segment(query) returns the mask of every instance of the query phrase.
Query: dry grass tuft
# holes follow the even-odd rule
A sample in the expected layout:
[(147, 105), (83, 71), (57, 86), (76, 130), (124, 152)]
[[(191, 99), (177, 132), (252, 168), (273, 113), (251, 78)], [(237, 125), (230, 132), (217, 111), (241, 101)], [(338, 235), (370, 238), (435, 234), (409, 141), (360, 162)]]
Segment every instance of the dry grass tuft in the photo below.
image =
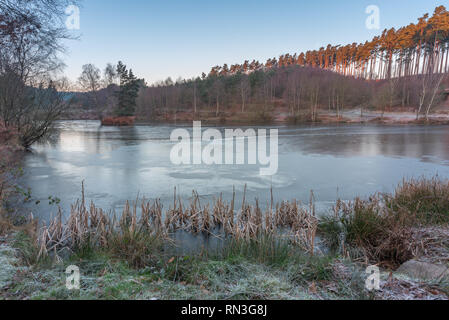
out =
[(424, 178), (416, 179), (404, 180), (397, 188), (394, 195), (387, 199), (386, 203), (392, 210), (406, 210), (412, 214), (415, 215), (419, 222), (426, 225), (449, 223), (449, 180), (444, 181), (437, 177), (429, 179)]
[(136, 265), (141, 265), (149, 254), (148, 249), (159, 240), (171, 240), (171, 235), (178, 230), (226, 239), (233, 239), (249, 241), (257, 239), (262, 235), (280, 236), (288, 238), (303, 249), (312, 254), (314, 250), (314, 241), (318, 223), (314, 210), (313, 199), (309, 207), (303, 207), (298, 201), (284, 202), (273, 211), (273, 203), (271, 203), (264, 215), (257, 199), (254, 206), (246, 203), (246, 186), (243, 196), (242, 208), (236, 212), (234, 208), (235, 198), (235, 192), (231, 203), (224, 202), (221, 196), (211, 204), (202, 205), (198, 193), (193, 191), (189, 205), (185, 205), (177, 195), (175, 188), (173, 203), (165, 213), (159, 200), (152, 202), (142, 199), (138, 213), (138, 198), (131, 204), (127, 201), (119, 220), (115, 214), (106, 213), (92, 203), (87, 207), (85, 203), (84, 190), (83, 185), (81, 200), (72, 205), (68, 219), (64, 223), (61, 211), (48, 224), (40, 229), (36, 241), (39, 248), (39, 257), (45, 257), (51, 254), (57, 255), (63, 250), (69, 249), (73, 251), (85, 248), (103, 248), (129, 260)]
[(425, 238), (420, 236), (418, 230), (425, 226), (443, 224), (449, 222), (449, 181), (445, 182), (437, 178), (427, 179), (417, 179), (405, 180), (399, 185), (394, 194), (377, 194), (366, 200), (356, 198), (353, 202), (345, 203), (339, 200), (334, 208), (334, 216), (323, 218), (319, 225), (320, 232), (327, 243), (330, 247), (343, 253), (388, 267), (394, 268), (418, 255), (427, 245)]
[(409, 218), (408, 212), (403, 211), (397, 212), (392, 211), (385, 206), (383, 201), (378, 196), (374, 196), (367, 200), (362, 200), (358, 197), (352, 202), (346, 203), (339, 201), (334, 209), (335, 215), (332, 217), (324, 218), (320, 225), (320, 233), (330, 246), (341, 251), (345, 255), (351, 255), (355, 258), (359, 258), (385, 266), (391, 267), (395, 267), (412, 258), (416, 253), (418, 249), (418, 244), (415, 239)]

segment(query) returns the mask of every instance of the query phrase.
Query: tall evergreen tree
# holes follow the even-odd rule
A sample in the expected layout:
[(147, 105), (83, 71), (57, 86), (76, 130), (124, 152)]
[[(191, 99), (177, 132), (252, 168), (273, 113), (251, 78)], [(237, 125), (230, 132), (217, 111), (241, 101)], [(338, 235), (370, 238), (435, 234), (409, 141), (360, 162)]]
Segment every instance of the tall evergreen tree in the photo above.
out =
[(120, 81), (120, 87), (117, 93), (118, 102), (118, 106), (115, 112), (117, 116), (132, 116), (135, 114), (136, 106), (136, 101), (141, 84), (142, 80), (137, 78), (133, 73), (131, 68), (128, 72), (126, 65), (125, 66), (120, 60), (117, 65), (117, 73), (119, 77)]

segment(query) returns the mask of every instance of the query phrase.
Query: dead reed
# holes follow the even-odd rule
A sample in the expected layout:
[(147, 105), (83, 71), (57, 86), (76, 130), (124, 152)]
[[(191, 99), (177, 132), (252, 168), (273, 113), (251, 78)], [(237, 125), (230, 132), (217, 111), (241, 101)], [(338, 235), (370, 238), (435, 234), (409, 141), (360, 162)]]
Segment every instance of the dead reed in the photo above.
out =
[(357, 198), (351, 202), (337, 201), (334, 210), (334, 215), (317, 218), (315, 214), (314, 196), (312, 191), (308, 205), (304, 205), (295, 200), (274, 203), (272, 193), (264, 211), (256, 198), (253, 204), (249, 204), (246, 198), (246, 185), (243, 192), (241, 207), (236, 208), (236, 194), (234, 189), (231, 202), (224, 201), (222, 195), (210, 203), (202, 203), (199, 194), (193, 190), (191, 200), (184, 204), (175, 188), (172, 204), (164, 211), (160, 200), (149, 201), (144, 199), (126, 202), (122, 214), (117, 218), (115, 213), (103, 211), (92, 202), (87, 207), (82, 185), (82, 198), (72, 206), (68, 217), (64, 222), (61, 210), (47, 225), (35, 230), (35, 242), (39, 249), (39, 257), (53, 255), (57, 258), (61, 251), (68, 250), (73, 252), (85, 248), (103, 249), (108, 250), (121, 258), (125, 258), (137, 265), (144, 265), (147, 259), (158, 253), (155, 247), (173, 241), (175, 232), (181, 231), (205, 237), (216, 237), (220, 239), (233, 241), (244, 248), (266, 248), (272, 246), (265, 239), (285, 240), (311, 255), (315, 253), (315, 238), (318, 230), (322, 241), (345, 256), (394, 267), (414, 257), (425, 246), (416, 234), (416, 228), (438, 224), (447, 223), (449, 211), (449, 183), (435, 178), (405, 181), (399, 186), (394, 194), (376, 194), (366, 199)]
[[(309, 206), (303, 206), (295, 200), (291, 202), (285, 201), (274, 206), (272, 197), (264, 214), (259, 205), (259, 201), (255, 199), (255, 205), (248, 204), (246, 200), (246, 185), (243, 195), (242, 207), (235, 211), (235, 189), (230, 203), (224, 201), (221, 195), (210, 204), (201, 204), (199, 194), (193, 190), (189, 205), (185, 205), (174, 190), (173, 204), (164, 213), (160, 200), (149, 201), (144, 199), (136, 200), (131, 203), (127, 201), (119, 218), (112, 212), (107, 213), (92, 202), (87, 206), (82, 185), (82, 198), (71, 206), (70, 214), (64, 223), (61, 211), (46, 225), (40, 228), (36, 241), (39, 248), (39, 256), (44, 257), (53, 252), (56, 256), (63, 250), (69, 250), (73, 251), (85, 247), (92, 247), (108, 249), (113, 249), (121, 245), (120, 240), (129, 244), (135, 252), (139, 251), (136, 245), (146, 247), (145, 241), (156, 238), (163, 240), (171, 240), (171, 234), (181, 230), (187, 232), (226, 239), (249, 240), (259, 239), (261, 235), (279, 236), (290, 240), (309, 253), (313, 255), (315, 236), (318, 224), (313, 203), (313, 196)], [(137, 209), (140, 202), (140, 213)]]

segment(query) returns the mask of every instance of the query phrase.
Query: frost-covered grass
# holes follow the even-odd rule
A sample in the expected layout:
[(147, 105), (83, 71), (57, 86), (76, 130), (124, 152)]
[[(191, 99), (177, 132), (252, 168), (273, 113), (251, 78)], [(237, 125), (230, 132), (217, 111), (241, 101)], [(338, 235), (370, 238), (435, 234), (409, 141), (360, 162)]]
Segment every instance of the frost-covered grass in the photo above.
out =
[[(363, 287), (364, 283), (358, 272), (346, 268), (355, 268), (349, 262), (330, 256), (310, 256), (283, 244), (271, 253), (271, 259), (263, 261), (257, 256), (241, 250), (243, 246), (234, 244), (230, 247), (218, 252), (205, 252), (189, 255), (172, 255), (168, 252), (154, 253), (160, 259), (140, 269), (106, 252), (94, 251), (84, 251), (70, 255), (62, 261), (46, 261), (21, 269), (12, 266), (9, 274), (10, 282), (0, 290), (0, 297), (7, 299), (142, 299), (294, 299), (363, 299), (371, 297)], [(81, 289), (72, 291), (68, 290), (65, 285), (66, 277), (65, 268), (70, 265), (78, 265), (81, 273)], [(18, 249), (8, 248), (11, 257), (18, 256)], [(21, 237), (20, 242), (26, 241)]]
[[(154, 259), (142, 267), (138, 267), (110, 252), (90, 250), (84, 250), (67, 255), (63, 260), (54, 260), (48, 259), (29, 265), (24, 266), (25, 261), (19, 251), (23, 248), (29, 248), (23, 235), (17, 234), (9, 241), (14, 247), (3, 244), (0, 251), (0, 258), (2, 265), (2, 282), (0, 288), (0, 299), (43, 299), (74, 300), (78, 299), (137, 300), (195, 299), (204, 300), (260, 299), (291, 300), (326, 299), (394, 299), (398, 298), (423, 299), (447, 299), (447, 291), (440, 284), (416, 282), (396, 276), (390, 280), (390, 272), (382, 272), (382, 292), (370, 292), (365, 289), (365, 266), (339, 256), (321, 254), (312, 256), (284, 243), (277, 246), (267, 246), (266, 241), (255, 250), (256, 244), (235, 243), (219, 250), (186, 255), (180, 255), (166, 249), (153, 252)], [(76, 265), (81, 269), (81, 290), (68, 290), (65, 285), (66, 279), (65, 269), (70, 265)], [(270, 259), (260, 257), (256, 252), (263, 255), (268, 248), (271, 254)]]
[(10, 284), (15, 274), (17, 268), (18, 260), (15, 255), (15, 251), (10, 247), (5, 244), (0, 244), (0, 288), (4, 287)]
[[(374, 196), (368, 200), (357, 199), (352, 203), (337, 202), (335, 216), (322, 219), (319, 226), (321, 240), (330, 247), (329, 253), (324, 254), (319, 250), (308, 250), (289, 238), (259, 230), (250, 237), (230, 237), (215, 249), (205, 249), (194, 253), (180, 254), (171, 241), (154, 235), (144, 236), (133, 228), (117, 233), (112, 230), (107, 245), (100, 245), (102, 241), (85, 241), (59, 251), (49, 250), (47, 255), (38, 255), (42, 247), (37, 246), (35, 228), (10, 226), (7, 222), (9, 236), (0, 240), (0, 299), (200, 299), (393, 299), (397, 298), (414, 299), (447, 299), (449, 291), (447, 283), (418, 282), (390, 274), (390, 270), (409, 259), (417, 257), (440, 263), (447, 263), (448, 250), (447, 199), (448, 183), (435, 180), (416, 180), (413, 184), (405, 182), (394, 195), (383, 195), (382, 201)], [(382, 273), (382, 292), (370, 292), (365, 289), (366, 265), (376, 263), (390, 269)], [(81, 274), (81, 290), (68, 290), (65, 285), (66, 279), (65, 269), (70, 265), (79, 266)]]

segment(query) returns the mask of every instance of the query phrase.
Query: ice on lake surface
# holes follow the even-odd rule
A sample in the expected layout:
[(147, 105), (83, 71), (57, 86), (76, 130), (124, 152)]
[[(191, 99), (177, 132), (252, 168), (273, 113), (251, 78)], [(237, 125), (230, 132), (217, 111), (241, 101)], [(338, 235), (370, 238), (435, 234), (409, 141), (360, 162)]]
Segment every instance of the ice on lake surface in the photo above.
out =
[[(58, 125), (58, 133), (54, 142), (33, 146), (33, 152), (27, 155), (23, 163), (25, 172), (21, 181), (22, 186), (31, 188), (33, 197), (42, 201), (39, 205), (30, 205), (35, 215), (46, 218), (57, 211), (55, 205), (48, 205), (47, 197), (52, 196), (61, 199), (60, 205), (66, 213), (81, 194), (81, 184), (84, 180), (87, 200), (93, 200), (98, 207), (119, 212), (126, 200), (132, 200), (139, 196), (148, 199), (160, 198), (166, 209), (172, 203), (174, 187), (185, 201), (191, 197), (192, 190), (196, 190), (205, 202), (221, 195), (226, 199), (231, 199), (234, 185), (239, 198), (247, 184), (247, 200), (251, 202), (257, 197), (263, 208), (269, 199), (271, 186), (276, 201), (296, 199), (305, 202), (309, 202), (310, 190), (314, 191), (318, 212), (325, 212), (339, 198), (346, 200), (359, 196), (365, 197), (376, 192), (391, 192), (403, 178), (438, 175), (449, 179), (449, 126), (382, 126), (378, 125), (284, 126), (279, 127), (279, 169), (275, 176), (259, 176), (260, 165), (173, 165), (170, 161), (170, 151), (173, 145), (170, 139), (171, 131), (178, 127), (167, 125), (145, 125), (130, 127), (102, 127), (98, 121), (60, 121)], [(223, 131), (225, 127), (216, 127)]]

